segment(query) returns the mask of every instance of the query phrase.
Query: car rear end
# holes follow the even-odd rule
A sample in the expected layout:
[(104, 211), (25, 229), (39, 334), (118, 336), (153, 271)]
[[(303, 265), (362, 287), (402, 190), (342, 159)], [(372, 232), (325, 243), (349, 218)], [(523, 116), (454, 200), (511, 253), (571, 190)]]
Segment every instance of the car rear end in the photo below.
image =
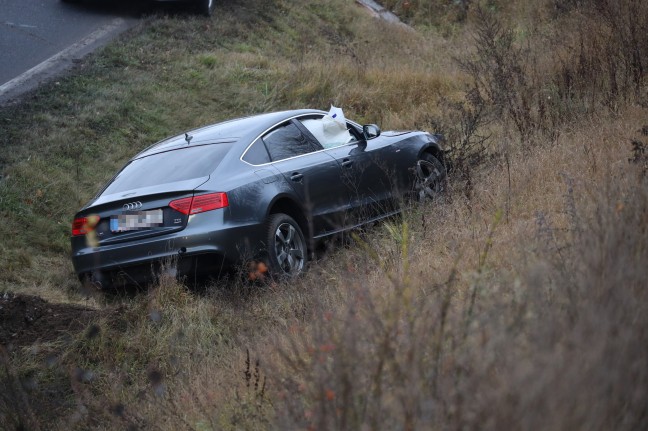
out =
[(169, 270), (182, 275), (195, 275), (199, 272), (212, 272), (225, 266), (229, 258), (237, 260), (236, 251), (231, 249), (231, 236), (237, 234), (226, 228), (229, 202), (226, 191), (205, 188), (210, 176), (233, 145), (229, 143), (191, 146), (187, 144), (159, 150), (153, 149), (131, 160), (90, 204), (76, 214), (73, 222), (71, 242), (74, 268), (82, 281), (87, 280), (101, 287), (117, 284), (137, 284), (149, 281), (166, 261)]

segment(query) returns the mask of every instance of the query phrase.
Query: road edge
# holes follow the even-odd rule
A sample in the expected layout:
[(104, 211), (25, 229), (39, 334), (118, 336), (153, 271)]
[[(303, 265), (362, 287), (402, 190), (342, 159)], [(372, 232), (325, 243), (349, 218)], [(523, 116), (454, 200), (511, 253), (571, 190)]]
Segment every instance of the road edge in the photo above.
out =
[(365, 8), (377, 18), (387, 22), (393, 24), (399, 25), (408, 30), (413, 31), (414, 29), (405, 23), (401, 21), (399, 17), (384, 7), (380, 4), (373, 0), (356, 0), (356, 3)]
[(72, 68), (74, 64), (98, 48), (104, 46), (117, 35), (133, 26), (134, 21), (121, 18), (115, 18), (109, 23), (96, 30), (81, 40), (75, 43), (18, 76), (0, 86), (0, 106), (7, 106), (18, 102), (22, 96), (38, 87), (44, 83), (54, 79)]

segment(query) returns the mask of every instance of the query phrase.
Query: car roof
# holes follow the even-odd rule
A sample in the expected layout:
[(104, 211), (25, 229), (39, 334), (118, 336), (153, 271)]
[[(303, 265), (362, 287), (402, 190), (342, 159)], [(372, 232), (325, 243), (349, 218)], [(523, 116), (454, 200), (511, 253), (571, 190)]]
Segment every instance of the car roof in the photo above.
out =
[[(188, 146), (225, 143), (240, 143), (243, 148), (247, 147), (252, 141), (267, 130), (275, 125), (293, 117), (308, 114), (321, 114), (326, 112), (313, 109), (296, 110), (273, 112), (238, 118), (191, 130), (179, 135), (167, 138), (152, 145), (136, 155), (133, 159), (139, 158)], [(188, 145), (187, 134), (191, 138)]]

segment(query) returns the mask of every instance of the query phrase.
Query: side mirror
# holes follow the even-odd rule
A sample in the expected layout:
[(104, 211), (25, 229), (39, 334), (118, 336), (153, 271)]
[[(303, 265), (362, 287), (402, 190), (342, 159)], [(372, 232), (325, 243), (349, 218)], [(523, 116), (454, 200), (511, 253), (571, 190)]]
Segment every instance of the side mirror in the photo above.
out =
[(380, 128), (376, 125), (374, 124), (370, 124), (368, 125), (364, 125), (363, 128), (363, 136), (365, 140), (368, 140), (373, 139), (379, 136), (380, 136), (381, 132)]

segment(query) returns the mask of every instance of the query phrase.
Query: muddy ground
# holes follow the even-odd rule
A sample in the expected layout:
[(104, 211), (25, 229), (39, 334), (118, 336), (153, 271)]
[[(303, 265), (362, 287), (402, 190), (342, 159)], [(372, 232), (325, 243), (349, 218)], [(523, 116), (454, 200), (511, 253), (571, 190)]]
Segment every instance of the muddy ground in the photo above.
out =
[(85, 329), (90, 321), (97, 317), (99, 310), (72, 304), (56, 304), (50, 303), (38, 297), (8, 293), (0, 293), (0, 345), (9, 346), (25, 346), (40, 342), (46, 342), (55, 340), (62, 336), (81, 331)]

